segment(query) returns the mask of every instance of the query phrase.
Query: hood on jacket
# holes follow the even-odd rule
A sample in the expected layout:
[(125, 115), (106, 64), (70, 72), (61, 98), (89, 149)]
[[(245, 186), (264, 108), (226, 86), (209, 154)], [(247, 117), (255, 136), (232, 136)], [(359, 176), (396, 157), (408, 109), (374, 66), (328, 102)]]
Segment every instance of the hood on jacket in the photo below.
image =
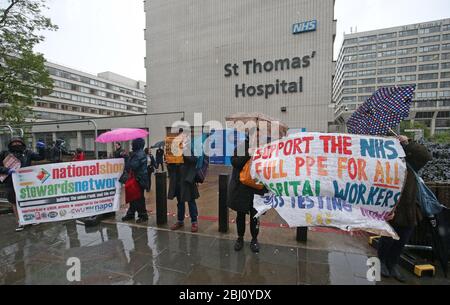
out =
[(8, 149), (11, 151), (18, 151), (16, 150), (15, 150), (12, 144), (15, 142), (19, 142), (21, 143), (19, 151), (25, 151), (26, 149), (26, 145), (23, 139), (18, 137), (14, 138), (12, 138), (8, 145)]
[(57, 139), (55, 145), (56, 147), (60, 147), (65, 145), (65, 141), (62, 139)]
[(418, 171), (424, 167), (428, 162), (432, 160), (432, 157), (425, 146), (417, 143), (415, 142), (411, 142), (406, 148), (405, 150), (406, 154), (406, 160), (409, 165), (416, 171)]
[(135, 152), (139, 151), (144, 149), (145, 145), (145, 140), (141, 138), (140, 139), (136, 139), (132, 141), (132, 150)]

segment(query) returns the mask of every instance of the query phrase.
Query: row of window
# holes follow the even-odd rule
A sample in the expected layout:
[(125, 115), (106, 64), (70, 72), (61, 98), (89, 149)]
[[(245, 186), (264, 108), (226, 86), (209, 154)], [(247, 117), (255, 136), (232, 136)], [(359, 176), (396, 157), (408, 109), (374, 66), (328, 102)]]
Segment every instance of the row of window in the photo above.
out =
[(75, 74), (71, 73), (51, 67), (47, 67), (49, 74), (55, 76), (68, 79), (79, 82), (85, 83), (94, 86), (107, 89), (125, 94), (134, 96), (145, 99), (146, 95), (140, 92), (120, 87), (109, 83), (103, 82), (93, 79)]
[(125, 105), (111, 102), (98, 99), (94, 98), (90, 98), (77, 95), (54, 91), (50, 96), (52, 97), (69, 100), (80, 103), (95, 105), (106, 107), (114, 109), (118, 109), (139, 112), (144, 113), (144, 109), (139, 109), (138, 107)]
[(145, 106), (145, 102), (135, 99), (128, 98), (124, 96), (103, 91), (86, 87), (81, 86), (74, 84), (66, 82), (56, 80), (55, 79), (54, 84), (55, 87), (73, 91), (81, 92), (82, 93), (94, 95), (111, 99), (119, 100), (119, 101), (137, 104), (140, 105)]
[[(373, 35), (356, 38), (350, 39), (346, 39), (344, 43), (346, 45), (354, 44), (361, 43), (359, 44), (373, 42), (378, 40), (379, 41), (397, 38), (398, 37), (404, 37), (431, 34), (441, 32), (441, 26), (433, 26), (426, 28), (418, 29), (414, 29), (397, 32), (385, 33), (386, 34)], [(450, 31), (450, 25), (442, 25), (442, 31)], [(450, 36), (449, 34), (445, 34), (442, 36)]]
[[(444, 62), (446, 63), (427, 64), (423, 65), (415, 66), (411, 66), (401, 67), (397, 68), (397, 73), (403, 73), (414, 72), (418, 70), (421, 71), (439, 70), (439, 66), (442, 69), (450, 69), (450, 62)], [(353, 70), (358, 69), (371, 68), (376, 66), (377, 62), (367, 62), (359, 64), (348, 64), (344, 65), (343, 70)], [(392, 74), (396, 72), (396, 68), (386, 68), (382, 69), (378, 69), (378, 74)]]
[[(401, 56), (413, 54), (417, 54), (417, 48), (407, 48), (409, 49), (395, 50), (386, 51), (375, 53), (377, 52), (357, 55), (349, 55), (344, 57), (343, 60), (345, 62), (361, 60), (375, 59), (377, 58)], [(441, 54), (434, 54), (432, 55), (427, 55), (419, 56), (419, 61), (424, 61), (439, 60)], [(442, 53), (442, 60), (450, 59), (450, 53)], [(427, 52), (430, 52), (431, 48), (427, 47)], [(390, 61), (394, 61), (395, 65), (395, 58)]]
[[(342, 90), (342, 95), (351, 95), (364, 93), (369, 94), (373, 94), (378, 88), (372, 86), (370, 87), (350, 88), (346, 88)], [(441, 98), (446, 98), (450, 97), (450, 91), (446, 91), (436, 92), (437, 91), (429, 92), (416, 92), (416, 99), (433, 98), (437, 98), (438, 96)], [(425, 90), (433, 89), (437, 89), (437, 83), (422, 83), (424, 84), (419, 84), (418, 89)], [(444, 83), (444, 88), (450, 88), (450, 82), (443, 82), (440, 84)], [(379, 86), (378, 89), (383, 87), (392, 87), (393, 85), (387, 86)], [(414, 84), (404, 84), (407, 85), (416, 85)]]

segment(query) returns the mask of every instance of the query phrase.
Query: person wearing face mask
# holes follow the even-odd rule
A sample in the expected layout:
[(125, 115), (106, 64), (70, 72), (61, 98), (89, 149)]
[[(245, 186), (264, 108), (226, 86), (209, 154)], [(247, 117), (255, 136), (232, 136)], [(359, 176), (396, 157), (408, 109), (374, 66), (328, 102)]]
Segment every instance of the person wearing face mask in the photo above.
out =
[(137, 211), (138, 217), (137, 223), (140, 223), (148, 221), (148, 214), (146, 208), (145, 200), (144, 191), (149, 189), (150, 185), (149, 182), (149, 178), (147, 170), (147, 157), (144, 151), (145, 143), (144, 139), (137, 139), (132, 141), (132, 154), (131, 152), (129, 158), (126, 162), (124, 172), (129, 180), (132, 174), (136, 179), (140, 187), (140, 195), (139, 199), (135, 201), (129, 202), (130, 206), (125, 217), (122, 218), (122, 221), (128, 221), (135, 220), (135, 215)]
[[(8, 149), (0, 153), (0, 174), (8, 176), (3, 183), (5, 184), (7, 192), (7, 197), (13, 208), (13, 210), (17, 220), (18, 220), (18, 216), (16, 204), (16, 197), (13, 184), (12, 175), (16, 170), (12, 168), (8, 168), (4, 166), (4, 160), (10, 155), (16, 158), (20, 163), (20, 168), (30, 167), (33, 161), (41, 161), (45, 159), (45, 152), (41, 150), (39, 154), (27, 149), (24, 141), (20, 138), (13, 138), (8, 145)], [(23, 231), (24, 227), (19, 224), (16, 230), (18, 232)]]

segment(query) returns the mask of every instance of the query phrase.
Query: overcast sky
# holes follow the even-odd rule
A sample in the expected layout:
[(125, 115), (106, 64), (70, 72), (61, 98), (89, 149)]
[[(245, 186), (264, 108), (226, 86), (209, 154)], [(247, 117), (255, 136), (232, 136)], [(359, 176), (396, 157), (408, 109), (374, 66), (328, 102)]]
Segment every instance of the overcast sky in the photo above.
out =
[[(145, 80), (144, 58), (145, 54), (145, 43), (144, 38), (145, 18), (142, 0), (48, 0), (49, 9), (48, 14), (60, 29), (53, 33), (45, 33), (47, 38), (45, 42), (38, 46), (36, 50), (45, 54), (48, 60), (94, 74), (105, 71), (112, 71), (136, 79)], [(350, 27), (357, 27), (358, 32), (433, 20), (446, 18), (450, 18), (450, 0), (336, 0), (336, 17), (338, 21), (337, 38), (335, 48), (335, 54), (339, 51), (342, 41), (344, 31), (350, 34)]]

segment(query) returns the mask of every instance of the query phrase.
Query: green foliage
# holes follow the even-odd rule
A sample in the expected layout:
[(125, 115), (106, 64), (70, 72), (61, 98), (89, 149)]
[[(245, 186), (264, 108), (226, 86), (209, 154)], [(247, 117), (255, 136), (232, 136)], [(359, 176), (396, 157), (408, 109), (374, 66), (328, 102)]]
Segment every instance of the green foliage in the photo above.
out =
[(438, 143), (441, 144), (450, 144), (450, 131), (445, 131), (447, 132), (438, 133), (432, 138), (432, 142)]
[(53, 83), (44, 65), (45, 60), (42, 54), (33, 53), (34, 46), (43, 41), (45, 36), (38, 34), (45, 30), (57, 30), (56, 26), (52, 24), (51, 20), (43, 15), (42, 10), (46, 8), (44, 0), (6, 0), (6, 7), (0, 7), (0, 124), (21, 125), (30, 114), (36, 96), (48, 95), (53, 90)]
[(428, 141), (431, 137), (431, 131), (429, 127), (428, 127), (423, 123), (416, 121), (413, 123), (410, 121), (403, 121), (400, 126), (401, 134), (404, 135), (408, 136), (410, 138), (414, 138), (414, 133), (409, 133), (404, 131), (410, 129), (420, 129), (424, 131), (424, 138)]

